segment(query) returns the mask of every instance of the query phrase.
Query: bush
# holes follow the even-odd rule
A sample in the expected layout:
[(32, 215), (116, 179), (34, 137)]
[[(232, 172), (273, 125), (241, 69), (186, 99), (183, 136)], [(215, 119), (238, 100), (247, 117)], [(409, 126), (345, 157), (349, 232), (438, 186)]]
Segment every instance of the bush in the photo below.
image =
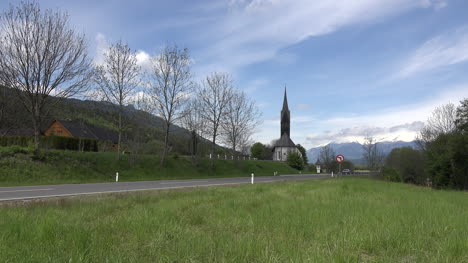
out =
[(0, 158), (8, 157), (12, 157), (16, 155), (17, 154), (30, 154), (33, 152), (32, 149), (14, 145), (15, 146), (11, 146), (5, 147), (0, 148)]
[[(76, 138), (72, 137), (48, 136), (41, 136), (40, 139), (40, 144), (41, 148), (49, 149), (68, 150), (77, 150), (97, 152), (98, 148), (97, 141), (93, 139)], [(34, 144), (34, 137), (0, 137), (0, 146), (6, 147), (10, 146), (14, 146), (27, 147)]]
[(307, 169), (311, 172), (314, 173), (318, 172), (317, 171), (316, 165), (312, 164), (308, 164), (308, 165)]
[(256, 143), (251, 146), (250, 152), (251, 150), (251, 155), (253, 158), (262, 159), (262, 154), (266, 146), (259, 142)]
[(424, 157), (423, 153), (414, 149), (410, 147), (394, 148), (386, 159), (386, 165), (388, 168), (392, 168), (399, 174), (401, 181), (408, 183), (425, 184), (427, 177), (424, 168), (425, 164)]
[(436, 139), (428, 144), (426, 149), (427, 161), (427, 170), (432, 179), (432, 185), (436, 188), (448, 188), (464, 190), (468, 189), (468, 134), (454, 133), (456, 134), (446, 134), (438, 136)]
[(384, 166), (382, 172), (382, 176), (384, 180), (395, 182), (400, 182), (403, 180), (398, 172), (398, 171), (393, 168), (386, 166)]
[(34, 138), (32, 137), (25, 137), (18, 136), (14, 137), (0, 137), (0, 146), (6, 147), (9, 146), (16, 146), (27, 147), (32, 143), (33, 143)]
[(291, 152), (288, 154), (287, 163), (287, 164), (293, 168), (300, 170), (303, 170), (304, 168), (304, 164), (302, 156), (299, 153), (295, 152)]

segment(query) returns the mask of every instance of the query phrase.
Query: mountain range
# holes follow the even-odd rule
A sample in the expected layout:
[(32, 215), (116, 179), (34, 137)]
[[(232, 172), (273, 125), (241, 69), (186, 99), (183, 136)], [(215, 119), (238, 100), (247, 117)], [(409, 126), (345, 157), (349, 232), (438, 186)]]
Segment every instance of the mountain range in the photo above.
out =
[[(350, 161), (356, 164), (364, 164), (363, 155), (363, 145), (357, 142), (341, 143), (333, 143), (333, 142), (329, 144), (336, 154), (341, 154), (345, 156), (345, 159)], [(408, 142), (402, 141), (384, 141), (377, 144), (380, 150), (387, 156), (394, 148), (409, 147), (416, 148), (416, 144), (415, 141)], [(322, 147), (317, 147), (307, 150), (307, 156), (310, 164), (316, 162)]]

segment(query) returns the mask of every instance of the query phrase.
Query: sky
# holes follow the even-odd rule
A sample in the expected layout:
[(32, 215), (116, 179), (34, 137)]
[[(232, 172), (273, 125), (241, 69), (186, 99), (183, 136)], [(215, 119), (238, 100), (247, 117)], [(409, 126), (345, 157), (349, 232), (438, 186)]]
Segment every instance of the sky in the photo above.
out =
[[(468, 95), (468, 1), (462, 0), (285, 0), (247, 0), (145, 1), (141, 0), (125, 1), (72, 1), (44, 0), (39, 2), (42, 8), (49, 8), (69, 12), (71, 26), (85, 34), (89, 45), (89, 52), (97, 64), (101, 58), (99, 54), (111, 43), (122, 40), (138, 53), (138, 59), (142, 67), (147, 67), (151, 57), (157, 55), (165, 44), (176, 44), (189, 49), (193, 62), (192, 69), (196, 79), (200, 80), (212, 72), (226, 72), (232, 75), (236, 87), (245, 91), (257, 104), (261, 112), (262, 124), (257, 127), (252, 140), (268, 143), (280, 136), (280, 114), (285, 86), (291, 113), (291, 139), (308, 149), (332, 142), (362, 142), (364, 135), (373, 135), (380, 141), (413, 140), (435, 107), (448, 103), (457, 103)], [(10, 3), (16, 5), (19, 1), (0, 1), (0, 10), (6, 10)]]

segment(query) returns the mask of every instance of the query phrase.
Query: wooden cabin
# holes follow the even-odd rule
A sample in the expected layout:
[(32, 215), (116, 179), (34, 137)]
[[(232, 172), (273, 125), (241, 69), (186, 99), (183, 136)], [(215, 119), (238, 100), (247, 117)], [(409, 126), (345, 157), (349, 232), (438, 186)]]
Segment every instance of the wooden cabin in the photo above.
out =
[(81, 121), (72, 121), (54, 120), (50, 126), (44, 131), (44, 136), (53, 136), (74, 137), (79, 138), (94, 139), (101, 142), (107, 142), (111, 143), (110, 151), (116, 151), (118, 143), (118, 133), (112, 130), (100, 127), (93, 126), (85, 123)]

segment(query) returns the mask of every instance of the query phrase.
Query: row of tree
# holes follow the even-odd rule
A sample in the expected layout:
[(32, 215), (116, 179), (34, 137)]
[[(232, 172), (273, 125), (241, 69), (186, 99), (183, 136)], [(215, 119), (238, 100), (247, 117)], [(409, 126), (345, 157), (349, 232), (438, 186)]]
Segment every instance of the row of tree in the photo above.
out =
[(468, 189), (468, 99), (463, 99), (458, 107), (451, 103), (436, 108), (420, 132), (417, 142), (419, 149), (414, 149), (407, 147), (392, 150), (385, 162), (386, 168), (384, 173), (390, 180), (408, 182), (418, 184), (429, 184), (436, 188)]
[[(24, 2), (16, 6), (10, 6), (9, 10), (2, 13), (0, 19), (0, 84), (16, 91), (17, 98), (30, 115), (35, 137), (35, 149), (39, 150), (39, 138), (43, 118), (58, 100), (49, 97), (66, 98), (78, 95), (91, 95), (96, 99), (108, 101), (117, 107), (118, 115), (116, 127), (119, 133), (119, 139), (117, 155), (120, 160), (122, 140), (122, 134), (126, 127), (122, 117), (125, 106), (133, 102), (141, 109), (161, 117), (164, 121), (164, 146), (160, 164), (164, 164), (169, 150), (169, 139), (171, 127), (176, 124), (181, 124), (192, 132), (192, 154), (197, 155), (197, 142), (202, 136), (212, 142), (212, 153), (214, 154), (219, 138), (234, 151), (245, 150), (260, 115), (255, 103), (242, 91), (235, 88), (232, 77), (227, 73), (213, 72), (198, 83), (194, 79), (191, 69), (192, 60), (187, 49), (181, 49), (174, 45), (167, 45), (162, 51), (151, 59), (151, 68), (144, 70), (138, 64), (136, 53), (125, 43), (118, 41), (105, 50), (102, 63), (94, 64), (87, 52), (87, 46), (84, 35), (77, 33), (69, 24), (68, 14), (59, 11), (41, 10), (39, 4), (34, 2)], [(0, 125), (4, 116), (15, 113), (7, 113), (0, 106)]]

